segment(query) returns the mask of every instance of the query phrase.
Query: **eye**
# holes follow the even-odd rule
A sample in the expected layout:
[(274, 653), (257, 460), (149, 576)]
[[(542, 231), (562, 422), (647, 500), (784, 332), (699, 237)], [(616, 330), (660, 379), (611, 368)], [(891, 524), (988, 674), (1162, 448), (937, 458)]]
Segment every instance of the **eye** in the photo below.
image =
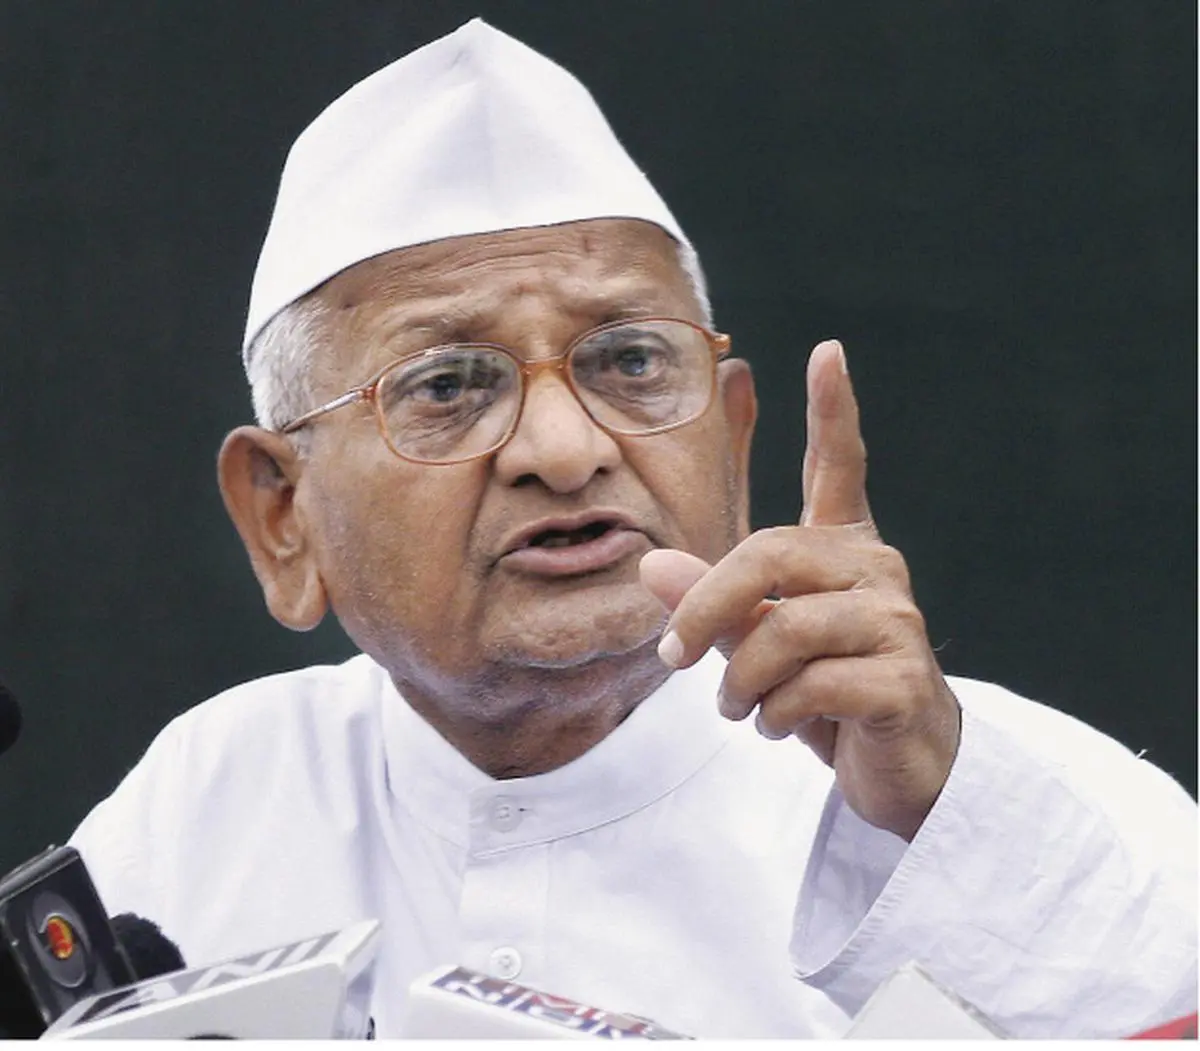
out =
[(519, 413), (521, 385), (519, 367), (509, 355), (492, 347), (462, 345), (445, 347), (397, 362), (383, 375), (376, 390), (376, 405), (387, 442), (399, 455), (430, 463), (451, 462), (479, 455), (499, 445)]
[(461, 397), (465, 386), (465, 379), (461, 371), (445, 370), (424, 378), (410, 388), (409, 395), (421, 399), (426, 399), (441, 404), (449, 404)]
[(640, 378), (645, 376), (655, 368), (656, 364), (661, 365), (662, 361), (662, 353), (655, 348), (645, 345), (635, 345), (622, 348), (612, 355), (612, 365), (621, 373), (632, 378)]
[(635, 329), (631, 330), (613, 330), (577, 348), (572, 363), (575, 375), (586, 384), (645, 384), (663, 379), (677, 367), (679, 353), (671, 342), (657, 333)]
[(380, 384), (379, 395), (382, 411), (391, 419), (402, 420), (424, 417), (444, 417), (462, 412), (469, 413), (481, 411), (514, 387), (516, 382), (512, 366), (494, 352), (473, 349), (436, 355), (400, 366)]

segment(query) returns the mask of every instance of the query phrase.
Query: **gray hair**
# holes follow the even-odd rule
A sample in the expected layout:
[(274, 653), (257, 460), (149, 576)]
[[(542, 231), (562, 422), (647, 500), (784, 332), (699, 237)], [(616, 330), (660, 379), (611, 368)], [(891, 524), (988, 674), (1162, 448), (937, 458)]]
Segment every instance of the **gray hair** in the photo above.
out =
[[(330, 309), (313, 295), (306, 295), (288, 305), (272, 317), (253, 339), (243, 354), (243, 363), (250, 386), (255, 417), (261, 427), (276, 430), (315, 407), (316, 396), (312, 386), (312, 362), (316, 359), (328, 332), (326, 323)], [(700, 307), (705, 324), (711, 327), (713, 322), (706, 282), (698, 256), (690, 245), (677, 244), (679, 264)]]

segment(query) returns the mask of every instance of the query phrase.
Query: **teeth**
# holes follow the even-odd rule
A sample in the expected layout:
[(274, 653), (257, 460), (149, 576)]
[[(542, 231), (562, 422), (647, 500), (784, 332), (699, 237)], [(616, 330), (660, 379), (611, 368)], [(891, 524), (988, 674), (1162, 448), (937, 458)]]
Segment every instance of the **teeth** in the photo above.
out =
[(558, 548), (585, 543), (600, 537), (612, 527), (606, 522), (598, 522), (570, 532), (555, 531), (540, 535), (531, 540), (529, 547)]

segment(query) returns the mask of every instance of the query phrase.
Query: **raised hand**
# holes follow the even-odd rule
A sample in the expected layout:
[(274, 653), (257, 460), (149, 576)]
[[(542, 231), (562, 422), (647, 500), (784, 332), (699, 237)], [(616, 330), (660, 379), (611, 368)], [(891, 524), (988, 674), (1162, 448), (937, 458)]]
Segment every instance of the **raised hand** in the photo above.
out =
[(866, 453), (842, 345), (830, 340), (814, 348), (808, 366), (807, 446), (803, 466), (803, 511), (798, 525), (765, 529), (751, 535), (713, 567), (683, 551), (653, 550), (641, 562), (641, 581), (672, 613), (659, 648), (663, 660), (676, 668), (692, 664), (715, 644), (730, 658), (720, 691), (720, 712), (730, 719), (743, 719), (756, 708), (759, 732), (775, 739), (797, 734), (834, 770), (837, 782), (849, 805), (867, 822), (911, 840), (946, 782), (959, 742), (960, 710), (940, 671), (912, 594), (903, 556), (880, 541), (866, 497)]

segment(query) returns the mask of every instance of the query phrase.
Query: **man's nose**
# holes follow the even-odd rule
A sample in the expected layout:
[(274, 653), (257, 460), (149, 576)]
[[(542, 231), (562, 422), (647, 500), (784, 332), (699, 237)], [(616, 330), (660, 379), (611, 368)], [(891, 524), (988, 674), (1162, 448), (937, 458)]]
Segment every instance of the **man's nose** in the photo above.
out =
[(613, 469), (621, 461), (621, 451), (616, 441), (592, 420), (558, 371), (546, 371), (532, 378), (527, 389), (523, 411), (517, 429), (510, 440), (496, 455), (495, 469), (500, 480), (508, 484), (517, 484), (522, 478), (537, 477), (553, 492), (568, 493), (582, 489), (596, 473)]

